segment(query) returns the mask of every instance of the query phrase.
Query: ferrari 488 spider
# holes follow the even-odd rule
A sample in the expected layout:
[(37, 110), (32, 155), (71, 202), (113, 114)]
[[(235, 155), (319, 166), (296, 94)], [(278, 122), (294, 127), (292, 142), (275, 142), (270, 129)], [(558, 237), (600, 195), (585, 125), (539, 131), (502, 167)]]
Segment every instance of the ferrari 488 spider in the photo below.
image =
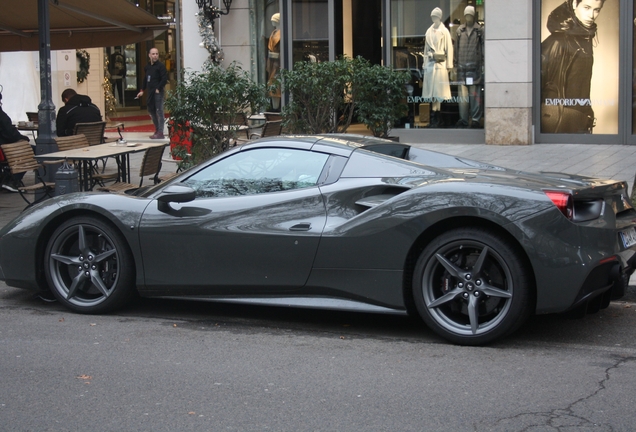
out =
[(79, 313), (104, 313), (125, 305), (133, 296), (212, 300), (279, 299), (335, 299), (384, 307), (418, 316), (435, 332), (454, 343), (472, 345), (485, 344), (514, 332), (531, 314), (570, 312), (582, 314), (598, 310), (623, 295), (636, 257), (636, 212), (629, 201), (626, 183), (564, 174), (519, 172), (360, 135), (274, 137), (255, 141), (232, 149), (165, 182), (127, 194), (77, 193), (56, 197), (28, 209), (0, 231), (0, 278), (10, 286), (51, 291), (60, 303)]

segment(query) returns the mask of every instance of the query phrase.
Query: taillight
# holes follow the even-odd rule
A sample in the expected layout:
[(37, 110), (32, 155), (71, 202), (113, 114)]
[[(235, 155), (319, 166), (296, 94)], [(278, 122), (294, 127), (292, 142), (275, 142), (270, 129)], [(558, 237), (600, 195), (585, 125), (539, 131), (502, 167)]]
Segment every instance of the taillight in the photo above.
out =
[(557, 191), (544, 191), (545, 193), (555, 205), (564, 216), (571, 220), (572, 220), (574, 211), (573, 201), (572, 197), (569, 193), (565, 192)]

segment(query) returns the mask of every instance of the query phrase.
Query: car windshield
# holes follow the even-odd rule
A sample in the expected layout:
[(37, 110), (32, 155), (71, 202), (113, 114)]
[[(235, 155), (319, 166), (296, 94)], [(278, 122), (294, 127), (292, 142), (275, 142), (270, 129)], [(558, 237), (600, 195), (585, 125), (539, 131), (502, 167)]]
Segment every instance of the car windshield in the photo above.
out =
[(315, 186), (328, 158), (328, 154), (295, 149), (271, 148), (262, 148), (236, 153), (205, 168), (183, 182), (196, 191), (198, 198), (250, 195), (304, 188)]

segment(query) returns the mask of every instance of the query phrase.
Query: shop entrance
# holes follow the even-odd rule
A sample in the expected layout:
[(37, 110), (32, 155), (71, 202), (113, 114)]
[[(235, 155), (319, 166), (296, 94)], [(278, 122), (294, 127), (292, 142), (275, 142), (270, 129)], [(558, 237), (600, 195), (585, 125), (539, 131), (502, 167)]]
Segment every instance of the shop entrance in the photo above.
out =
[(340, 21), (341, 25), (341, 37), (342, 41), (341, 50), (337, 50), (337, 54), (343, 54), (351, 58), (355, 58), (360, 56), (368, 60), (373, 64), (382, 64), (382, 0), (343, 0), (340, 2), (336, 2), (336, 10), (342, 10), (342, 20), (336, 21), (336, 25)]

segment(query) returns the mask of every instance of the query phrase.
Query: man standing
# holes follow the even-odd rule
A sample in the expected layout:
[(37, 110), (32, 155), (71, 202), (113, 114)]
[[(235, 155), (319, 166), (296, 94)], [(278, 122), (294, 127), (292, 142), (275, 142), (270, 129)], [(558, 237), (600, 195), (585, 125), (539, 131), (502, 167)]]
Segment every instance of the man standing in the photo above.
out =
[(457, 80), (463, 83), (458, 86), (459, 106), (460, 119), (455, 126), (459, 128), (480, 128), (482, 115), (481, 93), (484, 59), (484, 33), (483, 28), (475, 19), (475, 7), (467, 6), (464, 11), (465, 23), (458, 28), (456, 34), (456, 43), (455, 68), (457, 75)]
[(91, 102), (90, 97), (78, 94), (75, 90), (70, 88), (63, 91), (61, 97), (65, 105), (59, 109), (56, 119), (57, 136), (66, 136), (73, 135), (74, 130), (76, 123), (93, 122), (97, 122), (102, 121), (102, 117), (99, 108)]
[(593, 62), (593, 48), (597, 27), (595, 22), (606, 0), (568, 0), (552, 11), (548, 18), (547, 27), (551, 34), (541, 44), (542, 63), (541, 68), (542, 103), (541, 108), (541, 133), (591, 133), (595, 125), (595, 119), (590, 97)]
[(164, 88), (168, 79), (167, 71), (165, 65), (159, 61), (159, 53), (156, 47), (149, 50), (150, 63), (145, 66), (144, 71), (144, 78), (142, 84), (142, 90), (138, 93), (137, 97), (141, 97), (146, 89), (148, 91), (147, 100), (147, 109), (152, 119), (155, 129), (155, 133), (149, 137), (152, 139), (164, 139), (164, 112), (163, 108), (164, 98)]

